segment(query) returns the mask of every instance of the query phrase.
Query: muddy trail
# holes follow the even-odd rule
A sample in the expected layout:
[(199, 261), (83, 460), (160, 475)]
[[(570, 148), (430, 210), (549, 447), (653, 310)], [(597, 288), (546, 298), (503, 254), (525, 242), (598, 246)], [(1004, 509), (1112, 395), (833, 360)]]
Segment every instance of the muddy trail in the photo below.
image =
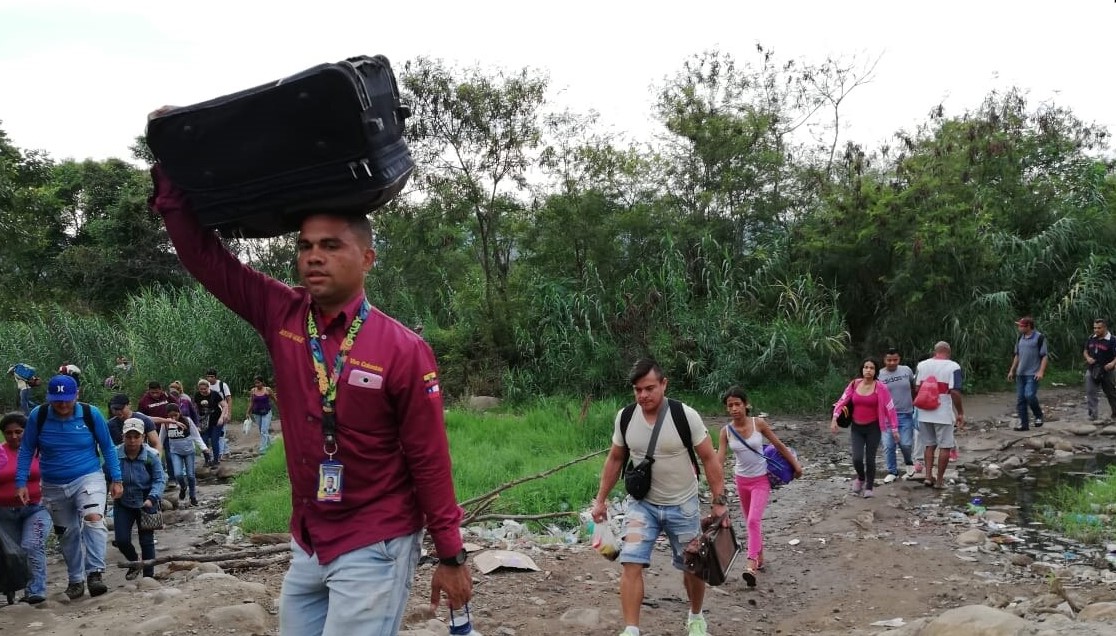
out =
[[(845, 434), (830, 435), (827, 414), (798, 419), (768, 416), (780, 437), (798, 450), (805, 469), (804, 478), (774, 492), (764, 520), (766, 567), (754, 589), (740, 581), (740, 560), (726, 585), (707, 589), (705, 609), (710, 634), (880, 634), (901, 625), (892, 635), (917, 636), (928, 621), (944, 621), (959, 612), (1006, 610), (993, 617), (960, 616), (961, 624), (974, 625), (986, 619), (1023, 621), (1007, 631), (945, 631), (935, 633), (1116, 634), (1116, 622), (1104, 623), (1105, 601), (1116, 602), (1116, 578), (1104, 546), (1080, 546), (1049, 531), (1041, 522), (1041, 493), (1056, 483), (1075, 480), (1110, 460), (1116, 449), (1116, 425), (1092, 426), (1086, 421), (1082, 391), (1068, 388), (1042, 392), (1049, 423), (1028, 433), (1013, 432), (1014, 394), (988, 394), (966, 398), (967, 431), (959, 436), (959, 459), (950, 467), (948, 489), (934, 490), (905, 479), (877, 486), (874, 500), (849, 494), (852, 471)], [(49, 600), (41, 605), (0, 607), (0, 634), (84, 635), (89, 634), (276, 634), (278, 593), (286, 566), (282, 553), (257, 560), (251, 567), (222, 570), (213, 564), (179, 563), (157, 566), (155, 579), (125, 581), (119, 551), (109, 547), (108, 595), (70, 602), (64, 595), (65, 567), (56, 548), (49, 551)], [(615, 634), (622, 628), (618, 591), (619, 566), (602, 558), (582, 541), (570, 544), (568, 535), (492, 524), (467, 528), (465, 539), (479, 550), (513, 550), (530, 557), (539, 571), (504, 568), (483, 575), (471, 559), (475, 585), (474, 624), (484, 635)], [(242, 439), (230, 428), (232, 456), (225, 474), (201, 479), (198, 507), (167, 513), (174, 522), (158, 534), (157, 554), (214, 554), (253, 546), (227, 523), (220, 509), (232, 475), (255, 461), (255, 435)], [(643, 635), (684, 634), (687, 604), (679, 573), (670, 566), (669, 546), (661, 542), (646, 575), (646, 598), (642, 612)], [(445, 612), (434, 618), (427, 613), (431, 565), (421, 565), (415, 577), (404, 633), (417, 636), (446, 635)], [(730, 506), (741, 541), (746, 536), (735, 499)], [(981, 497), (981, 514), (969, 508), (972, 498)], [(725, 420), (708, 416), (711, 431)]]

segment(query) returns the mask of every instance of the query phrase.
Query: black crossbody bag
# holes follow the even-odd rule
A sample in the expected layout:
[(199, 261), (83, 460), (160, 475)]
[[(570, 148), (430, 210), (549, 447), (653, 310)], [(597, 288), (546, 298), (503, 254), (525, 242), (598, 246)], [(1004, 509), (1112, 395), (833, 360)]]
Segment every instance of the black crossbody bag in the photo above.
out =
[(653, 453), (668, 409), (666, 405), (662, 405), (652, 432), (645, 457), (637, 466), (629, 459), (624, 471), (624, 477), (625, 487), (630, 496), (638, 500), (645, 498), (651, 488), (652, 466), (654, 462)]

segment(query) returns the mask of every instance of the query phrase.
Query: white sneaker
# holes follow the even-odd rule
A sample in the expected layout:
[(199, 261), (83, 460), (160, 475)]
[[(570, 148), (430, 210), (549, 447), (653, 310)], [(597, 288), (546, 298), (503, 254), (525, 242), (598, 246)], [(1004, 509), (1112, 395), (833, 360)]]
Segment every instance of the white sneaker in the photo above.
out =
[(916, 472), (914, 465), (907, 465), (906, 468), (905, 476), (907, 480), (912, 479)]
[(888, 484), (894, 482), (897, 478), (895, 474), (890, 473), (883, 479), (883, 483)]

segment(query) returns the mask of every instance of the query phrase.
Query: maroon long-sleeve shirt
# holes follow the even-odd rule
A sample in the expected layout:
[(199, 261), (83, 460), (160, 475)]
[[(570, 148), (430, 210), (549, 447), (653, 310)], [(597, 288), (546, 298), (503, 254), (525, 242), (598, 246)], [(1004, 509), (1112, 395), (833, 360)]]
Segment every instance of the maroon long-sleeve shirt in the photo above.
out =
[(307, 312), (314, 311), (327, 363), (330, 369), (354, 314), (359, 310), (364, 296), (357, 297), (326, 325), (304, 288), (289, 286), (243, 264), (222, 245), (214, 232), (199, 226), (183, 194), (157, 169), (152, 172), (157, 182), (154, 206), (162, 216), (181, 262), (207, 289), (260, 333), (273, 361), (289, 478), (292, 486), (291, 534), (301, 547), (326, 564), (347, 552), (418, 531), (425, 524), (441, 557), (458, 554), (462, 545), (459, 528), (462, 514), (455, 497), (436, 366), (432, 350), (418, 335), (374, 307), (354, 343), (338, 383), (336, 410), (338, 449), (335, 459), (344, 464), (342, 502), (317, 502), (320, 463), (324, 460), (321, 399), (307, 338)]

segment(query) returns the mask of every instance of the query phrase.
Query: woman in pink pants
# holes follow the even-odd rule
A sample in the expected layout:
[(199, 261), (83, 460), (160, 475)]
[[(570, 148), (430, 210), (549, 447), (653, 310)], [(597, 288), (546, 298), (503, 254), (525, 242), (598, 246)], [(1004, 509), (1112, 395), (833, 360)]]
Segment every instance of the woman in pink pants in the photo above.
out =
[(747, 396), (740, 386), (732, 386), (723, 394), (722, 399), (733, 422), (721, 429), (718, 451), (719, 462), (724, 463), (728, 450), (732, 449), (735, 459), (734, 477), (747, 530), (747, 563), (742, 577), (749, 587), (756, 586), (756, 574), (763, 566), (762, 539), (762, 518), (769, 499), (771, 487), (767, 474), (767, 459), (762, 455), (764, 439), (771, 443), (794, 468), (795, 477), (801, 477), (802, 469), (796, 457), (778, 438), (764, 419), (748, 416), (749, 408)]

